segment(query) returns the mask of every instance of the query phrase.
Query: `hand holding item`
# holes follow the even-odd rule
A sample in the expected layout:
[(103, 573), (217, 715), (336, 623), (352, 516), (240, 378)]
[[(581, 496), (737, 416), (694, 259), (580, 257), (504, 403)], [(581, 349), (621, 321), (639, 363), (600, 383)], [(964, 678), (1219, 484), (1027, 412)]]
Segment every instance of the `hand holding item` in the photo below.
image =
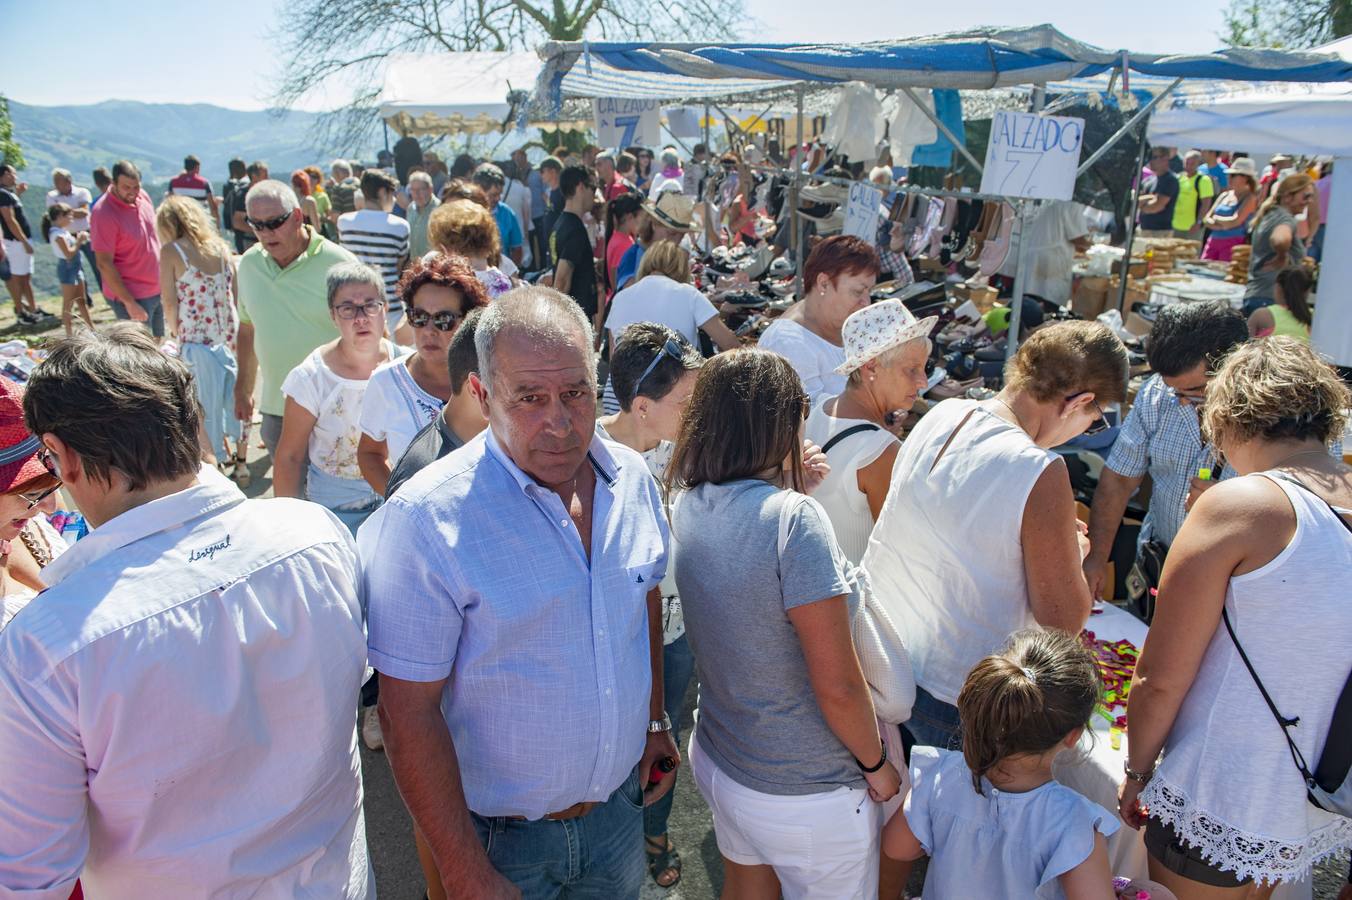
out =
[(803, 440), (804, 447), (802, 460), (806, 476), (805, 493), (810, 494), (818, 487), (830, 472), (830, 468), (826, 455), (819, 446), (809, 440)]

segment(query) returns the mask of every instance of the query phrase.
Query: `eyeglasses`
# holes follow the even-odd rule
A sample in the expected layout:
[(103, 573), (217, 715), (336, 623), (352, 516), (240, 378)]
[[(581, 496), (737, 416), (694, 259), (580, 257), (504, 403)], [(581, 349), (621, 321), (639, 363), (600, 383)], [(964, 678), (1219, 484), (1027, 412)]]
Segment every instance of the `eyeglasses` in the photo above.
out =
[(289, 212), (285, 214), (272, 219), (260, 220), (246, 216), (246, 222), (255, 232), (268, 231), (273, 231), (279, 228), (292, 218), (292, 213)]
[[(1205, 402), (1206, 396), (1206, 384), (1201, 387), (1181, 390), (1166, 386), (1166, 388), (1174, 397), (1177, 402), (1190, 404), (1196, 406), (1200, 406)], [(1210, 377), (1208, 374), (1208, 381)]]
[(449, 311), (444, 311), (433, 314), (415, 307), (410, 307), (406, 313), (406, 317), (411, 327), (418, 329), (425, 328), (430, 322), (438, 331), (447, 332), (454, 330), (463, 316), (457, 313)]
[[(1090, 402), (1097, 414), (1097, 418), (1081, 433), (1086, 436), (1099, 434), (1108, 429), (1109, 425), (1102, 409), (1095, 399)], [(1082, 394), (1072, 394), (1064, 398), (1068, 401), (1074, 400)]]
[(63, 486), (55, 459), (50, 452), (45, 448), (36, 454), (38, 459), (47, 468), (48, 472), (57, 477), (58, 483), (43, 491), (32, 493), (20, 493), (19, 496), (27, 502), (26, 510), (32, 510), (48, 497), (56, 492)]
[(344, 320), (355, 320), (359, 315), (369, 319), (373, 319), (381, 315), (386, 303), (382, 300), (371, 300), (359, 305), (346, 303), (333, 307), (337, 317)]
[(647, 367), (636, 381), (633, 390), (633, 400), (639, 396), (639, 390), (643, 382), (654, 370), (662, 358), (666, 356), (678, 362), (683, 362), (684, 354), (682, 346), (675, 340), (668, 338)]

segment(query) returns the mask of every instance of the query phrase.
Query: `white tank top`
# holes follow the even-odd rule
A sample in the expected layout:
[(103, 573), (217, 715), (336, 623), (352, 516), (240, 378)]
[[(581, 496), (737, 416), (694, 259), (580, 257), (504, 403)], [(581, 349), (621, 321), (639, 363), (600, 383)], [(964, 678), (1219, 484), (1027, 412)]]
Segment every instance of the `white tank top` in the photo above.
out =
[(866, 496), (858, 487), (857, 471), (874, 463), (883, 452), (898, 442), (893, 435), (875, 424), (862, 419), (838, 418), (827, 413), (824, 408), (830, 398), (824, 398), (813, 406), (804, 428), (804, 437), (824, 448), (833, 437), (854, 426), (869, 425), (872, 429), (851, 434), (835, 444), (826, 452), (831, 471), (811, 495), (825, 510), (831, 522), (841, 549), (852, 564), (859, 566), (875, 523)]
[[(1153, 815), (1174, 826), (1180, 836), (1237, 877), (1287, 881), (1308, 877), (1312, 865), (1319, 857), (1352, 843), (1352, 820), (1319, 810), (1307, 801), (1305, 787), (1280, 729), (1222, 623), (1218, 623), (1200, 667), (1165, 744), (1163, 759), (1141, 798)], [(1323, 500), (1275, 473), (1263, 473), (1284, 490), (1296, 515), (1296, 535), (1278, 556), (1262, 568), (1230, 579), (1224, 604), (1238, 640), (1282, 715), (1301, 719), (1291, 734), (1310, 768), (1319, 762), (1337, 699), (1352, 667), (1352, 537)]]
[[(940, 700), (953, 705), (969, 670), (978, 660), (1000, 648), (1014, 631), (1037, 626), (1027, 596), (1021, 540), (1023, 509), (1034, 484), (1057, 455), (1037, 447), (1026, 433), (974, 400), (950, 399), (932, 409), (904, 441), (893, 470), (891, 488), (862, 560), (878, 600), (885, 604), (906, 643), (918, 685)], [(952, 435), (953, 439), (940, 458), (938, 453)]]

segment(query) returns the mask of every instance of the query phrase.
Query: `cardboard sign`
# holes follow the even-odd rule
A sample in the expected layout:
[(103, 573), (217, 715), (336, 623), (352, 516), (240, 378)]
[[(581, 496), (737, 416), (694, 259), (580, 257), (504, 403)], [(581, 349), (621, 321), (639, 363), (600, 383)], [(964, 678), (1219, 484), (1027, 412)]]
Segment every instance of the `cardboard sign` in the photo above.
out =
[(996, 111), (993, 118), (981, 185), (981, 193), (1025, 198), (1067, 200), (1072, 199), (1084, 136), (1084, 119), (1070, 117), (1043, 116), (1027, 113)]
[(592, 101), (597, 135), (599, 145), (606, 148), (622, 149), (633, 146), (654, 147), (660, 145), (661, 108), (660, 101), (622, 98), (597, 98)]
[(878, 216), (884, 194), (881, 189), (869, 183), (858, 181), (851, 183), (842, 233), (858, 237), (873, 245), (876, 241), (879, 224)]

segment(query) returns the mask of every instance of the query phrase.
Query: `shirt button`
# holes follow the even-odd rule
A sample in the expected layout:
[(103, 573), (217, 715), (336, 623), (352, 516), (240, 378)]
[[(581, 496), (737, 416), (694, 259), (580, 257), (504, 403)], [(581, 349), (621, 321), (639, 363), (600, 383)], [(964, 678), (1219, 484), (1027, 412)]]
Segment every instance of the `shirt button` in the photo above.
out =
[(604, 629), (599, 629), (597, 633), (598, 638), (599, 637), (604, 637), (605, 633)]
[(559, 521), (560, 526), (566, 528), (569, 523), (569, 519), (565, 518)]
[(606, 744), (604, 748), (607, 752), (611, 750), (611, 746), (610, 744)]
[(607, 688), (605, 692), (606, 696), (611, 696), (612, 692), (612, 690)]

